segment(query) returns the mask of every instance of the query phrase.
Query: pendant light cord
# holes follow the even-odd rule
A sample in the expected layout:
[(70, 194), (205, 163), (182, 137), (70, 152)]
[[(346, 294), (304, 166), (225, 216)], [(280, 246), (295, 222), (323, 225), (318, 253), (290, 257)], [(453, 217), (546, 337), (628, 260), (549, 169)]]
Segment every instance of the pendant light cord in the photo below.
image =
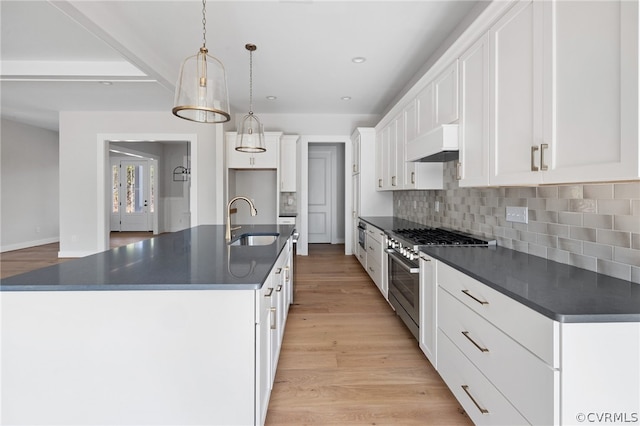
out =
[(206, 0), (202, 0), (202, 15), (203, 33), (203, 48), (206, 48)]
[(249, 114), (251, 115), (253, 114), (252, 107), (252, 60), (253, 50), (250, 50), (250, 103)]

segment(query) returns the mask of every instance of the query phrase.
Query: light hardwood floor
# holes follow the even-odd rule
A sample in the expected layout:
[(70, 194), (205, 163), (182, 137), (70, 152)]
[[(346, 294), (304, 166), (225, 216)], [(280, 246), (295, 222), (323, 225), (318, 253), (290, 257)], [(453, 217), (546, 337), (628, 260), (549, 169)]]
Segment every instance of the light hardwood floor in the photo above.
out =
[(472, 424), (447, 387), (420, 350), (416, 341), (393, 311), (354, 256), (344, 256), (344, 245), (309, 245), (309, 257), (297, 256), (294, 274), (294, 302), (289, 311), (279, 363), (266, 420), (266, 425), (468, 425)]
[[(4, 278), (70, 260), (72, 260), (67, 258), (58, 258), (59, 247), (59, 243), (52, 243), (44, 245), (23, 249), (0, 253), (0, 278)], [(113, 248), (153, 237), (153, 234), (149, 232), (112, 232), (110, 235), (110, 248)]]
[[(294, 274), (294, 303), (290, 308), (279, 363), (266, 420), (267, 426), (288, 425), (467, 425), (472, 424), (444, 383), (421, 352), (417, 343), (390, 307), (354, 256), (344, 256), (344, 245), (311, 244), (308, 256), (297, 256)], [(58, 243), (0, 254), (1, 277), (9, 276), (68, 260), (57, 258)], [(111, 233), (111, 248), (152, 237), (151, 233)]]

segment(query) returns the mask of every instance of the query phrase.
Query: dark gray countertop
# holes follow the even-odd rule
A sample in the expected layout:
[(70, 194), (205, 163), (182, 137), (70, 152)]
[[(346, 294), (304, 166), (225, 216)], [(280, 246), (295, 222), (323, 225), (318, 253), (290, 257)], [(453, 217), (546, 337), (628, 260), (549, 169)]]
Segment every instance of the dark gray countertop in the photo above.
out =
[(567, 323), (586, 322), (640, 322), (640, 285), (634, 283), (520, 252), (500, 247), (483, 248), (477, 247), (431, 247), (422, 251), (542, 314), (554, 320)]
[(262, 246), (229, 246), (224, 239), (225, 225), (203, 225), (185, 230), (159, 236), (93, 255), (77, 259), (0, 280), (0, 291), (84, 291), (129, 290), (216, 290), (260, 289), (294, 229), (293, 225), (243, 225), (241, 229), (233, 232), (233, 236), (245, 233), (280, 233), (275, 243)]
[[(476, 247), (429, 247), (424, 252), (496, 290), (548, 317), (560, 322), (640, 322), (640, 285), (594, 272), (501, 247), (482, 248)], [(417, 223), (392, 217), (360, 217), (365, 221), (383, 230), (427, 227)]]

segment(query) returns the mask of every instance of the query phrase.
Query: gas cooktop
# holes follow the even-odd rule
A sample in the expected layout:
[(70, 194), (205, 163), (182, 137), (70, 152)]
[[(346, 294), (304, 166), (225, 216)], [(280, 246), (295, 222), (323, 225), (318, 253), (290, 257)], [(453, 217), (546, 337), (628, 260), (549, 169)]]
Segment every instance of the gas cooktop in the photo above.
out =
[(496, 245), (496, 241), (485, 239), (458, 231), (454, 231), (441, 228), (413, 228), (409, 229), (397, 229), (392, 231), (390, 237), (402, 240), (408, 245), (419, 246), (485, 246)]

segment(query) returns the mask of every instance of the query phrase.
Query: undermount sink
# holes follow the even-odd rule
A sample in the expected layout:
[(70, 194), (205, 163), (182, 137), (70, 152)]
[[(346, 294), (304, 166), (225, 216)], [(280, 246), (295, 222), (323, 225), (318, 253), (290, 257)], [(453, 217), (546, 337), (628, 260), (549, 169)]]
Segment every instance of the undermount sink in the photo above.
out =
[(229, 245), (236, 246), (257, 246), (268, 245), (274, 243), (279, 235), (278, 233), (274, 234), (243, 234), (231, 241)]

